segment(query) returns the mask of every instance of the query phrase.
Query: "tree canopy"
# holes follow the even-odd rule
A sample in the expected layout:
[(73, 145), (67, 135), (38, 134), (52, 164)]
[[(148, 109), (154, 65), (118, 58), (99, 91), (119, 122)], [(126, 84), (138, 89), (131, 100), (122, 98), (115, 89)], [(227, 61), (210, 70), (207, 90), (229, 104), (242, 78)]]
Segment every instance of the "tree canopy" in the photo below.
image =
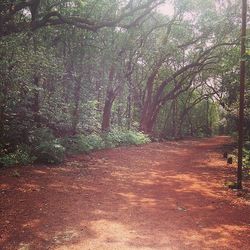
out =
[[(180, 138), (186, 136), (208, 136), (218, 133), (234, 133), (237, 127), (238, 89), (239, 76), (241, 7), (238, 1), (186, 0), (102, 0), (98, 1), (88, 0), (15, 0), (3, 0), (0, 4), (0, 92), (0, 157), (5, 164), (7, 155), (12, 155), (21, 150), (41, 159), (41, 152), (50, 151), (60, 153), (64, 150), (80, 142), (84, 144), (86, 137), (90, 136), (91, 140), (97, 140), (96, 145), (100, 142), (100, 136), (117, 136), (125, 131), (140, 131), (154, 138)], [(249, 86), (246, 90), (246, 120), (245, 127), (248, 137), (250, 136), (249, 125)], [(162, 8), (165, 3), (165, 13)], [(248, 66), (247, 78), (250, 72)]]

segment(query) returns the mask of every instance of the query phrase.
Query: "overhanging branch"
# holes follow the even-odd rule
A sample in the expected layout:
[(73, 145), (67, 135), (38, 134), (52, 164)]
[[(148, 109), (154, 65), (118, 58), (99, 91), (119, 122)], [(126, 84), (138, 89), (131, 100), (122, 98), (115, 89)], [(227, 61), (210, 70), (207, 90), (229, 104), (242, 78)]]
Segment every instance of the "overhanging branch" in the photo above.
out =
[[(73, 25), (79, 28), (91, 31), (96, 31), (102, 28), (107, 27), (120, 27), (128, 29), (129, 28), (136, 25), (156, 7), (160, 4), (164, 2), (163, 0), (149, 0), (145, 2), (131, 8), (128, 8), (129, 4), (133, 1), (129, 1), (127, 7), (122, 9), (119, 14), (115, 17), (109, 20), (93, 20), (77, 16), (63, 16), (60, 12), (56, 11), (51, 11), (48, 13), (41, 13), (37, 14), (39, 8), (41, 4), (41, 0), (32, 0), (28, 1), (21, 1), (18, 3), (14, 4), (10, 2), (7, 7), (2, 10), (2, 13), (0, 25), (0, 37), (7, 36), (16, 33), (23, 32), (31, 30), (35, 30), (45, 26), (63, 25), (64, 24)], [(15, 16), (19, 13), (25, 17), (20, 21), (16, 21)], [(23, 13), (27, 8), (31, 11), (31, 16), (23, 14)], [(126, 19), (132, 17), (132, 20), (128, 21)]]

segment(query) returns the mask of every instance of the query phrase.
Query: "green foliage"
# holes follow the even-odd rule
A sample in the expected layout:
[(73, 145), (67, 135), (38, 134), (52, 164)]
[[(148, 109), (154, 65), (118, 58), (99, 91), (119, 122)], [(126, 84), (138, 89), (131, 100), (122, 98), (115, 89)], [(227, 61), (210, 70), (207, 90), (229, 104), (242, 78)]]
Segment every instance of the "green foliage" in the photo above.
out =
[(114, 130), (108, 133), (100, 135), (96, 133), (93, 133), (89, 135), (78, 135), (71, 137), (65, 138), (60, 141), (65, 148), (68, 153), (87, 153), (91, 151), (100, 149), (105, 148), (111, 148), (120, 146), (125, 145), (137, 145), (144, 144), (150, 142), (150, 140), (148, 136), (140, 132), (128, 130)]
[(65, 154), (66, 153), (70, 154), (75, 153), (87, 153), (91, 151), (98, 150), (104, 148), (110, 148), (125, 145), (137, 145), (146, 143), (150, 142), (149, 137), (140, 132), (128, 130), (114, 130), (106, 134), (101, 134), (94, 133), (87, 135), (80, 134), (72, 137), (67, 137), (60, 139), (55, 138), (51, 130), (44, 128), (39, 128), (32, 131), (29, 136), (30, 144), (29, 146), (25, 145), (20, 146), (12, 153), (5, 154), (5, 150), (1, 149), (0, 165), (4, 166), (21, 165), (26, 165), (34, 162), (55, 164), (60, 163), (64, 160)]
[(93, 133), (89, 135), (82, 135), (84, 134), (77, 135), (73, 137), (70, 137), (62, 139), (62, 143), (66, 149), (67, 152), (70, 153), (87, 153), (93, 150), (104, 148), (104, 142), (101, 136), (95, 133)]
[(246, 141), (245, 144), (245, 146), (243, 150), (243, 165), (249, 175), (250, 175), (250, 141)]
[[(239, 5), (216, 3), (212, 0), (176, 0), (170, 2), (175, 11), (176, 17), (162, 15), (156, 11), (148, 9), (133, 12), (120, 22), (118, 27), (104, 27), (94, 32), (83, 29), (79, 29), (78, 25), (46, 25), (41, 29), (4, 36), (0, 40), (0, 133), (0, 156), (2, 165), (13, 165), (25, 162), (29, 158), (36, 157), (37, 162), (57, 163), (62, 161), (65, 153), (82, 153), (107, 147), (116, 147), (122, 145), (137, 145), (149, 142), (149, 138), (141, 133), (124, 128), (137, 130), (141, 126), (140, 122), (144, 120), (154, 125), (154, 131), (143, 129), (149, 133), (154, 132), (163, 137), (200, 136), (210, 135), (217, 131), (220, 124), (222, 131), (236, 131), (238, 99), (236, 93), (238, 89), (238, 66), (240, 58), (239, 46), (217, 46), (221, 43), (230, 43), (238, 37), (239, 25)], [(136, 7), (149, 1), (78, 0), (72, 1), (53, 1), (29, 1), (40, 2), (35, 23), (55, 11), (66, 17), (74, 16), (75, 20), (83, 18), (97, 24), (104, 21), (110, 24), (120, 16)], [(13, 19), (3, 18), (10, 27), (17, 22), (22, 30), (22, 23), (31, 21), (24, 8), (13, 15)], [(110, 101), (109, 126), (117, 129), (105, 134), (100, 134), (106, 100)], [(177, 71), (187, 65), (192, 65), (206, 51), (200, 61), (202, 65), (184, 71), (172, 79)], [(250, 92), (246, 89), (246, 124), (250, 123)], [(7, 3), (1, 14), (9, 16), (9, 10), (21, 1), (3, 1)], [(223, 118), (219, 104), (231, 110)], [(129, 29), (121, 28), (135, 20)], [(28, 145), (26, 149), (21, 149), (16, 145)], [(201, 98), (209, 95), (209, 102)], [(164, 86), (162, 84), (166, 79), (171, 79)], [(250, 129), (246, 128), (247, 133), (250, 138)], [(175, 107), (172, 98), (176, 95)], [(49, 18), (57, 20), (56, 15)], [(149, 115), (143, 119), (143, 113)], [(138, 17), (145, 12), (142, 19)], [(215, 46), (217, 49), (207, 50)], [(153, 117), (159, 119), (150, 121)], [(154, 5), (159, 1), (152, 1)]]
[(37, 128), (31, 131), (30, 130), (29, 141), (33, 146), (36, 146), (46, 141), (50, 142), (55, 140), (55, 137), (50, 129), (46, 128)]
[(0, 157), (0, 165), (7, 167), (9, 166), (20, 165), (27, 165), (33, 163), (36, 159), (36, 157), (32, 156), (28, 147), (24, 145), (17, 146), (17, 149), (12, 153), (6, 154)]
[(61, 163), (64, 159), (65, 148), (60, 144), (56, 141), (49, 142), (47, 141), (40, 144), (35, 148), (35, 152), (34, 152), (37, 158), (37, 162), (38, 161), (42, 163), (50, 163), (52, 164)]
[(38, 162), (55, 164), (57, 163), (61, 163), (64, 159), (65, 148), (60, 144), (59, 140), (55, 138), (53, 134), (49, 129), (45, 128), (40, 128), (33, 131), (30, 137), (30, 141), (33, 147), (33, 153), (37, 159)]
[(250, 168), (250, 150), (245, 148), (243, 154), (244, 152), (244, 157), (243, 161), (244, 165), (246, 168)]
[(103, 138), (99, 135), (95, 133), (93, 133), (87, 136), (86, 137), (86, 142), (88, 146), (89, 150), (89, 151), (103, 148), (105, 147), (103, 140)]
[(113, 130), (105, 135), (105, 143), (106, 147), (114, 147), (122, 145), (138, 145), (148, 143), (150, 142), (150, 140), (148, 136), (140, 132), (129, 130)]

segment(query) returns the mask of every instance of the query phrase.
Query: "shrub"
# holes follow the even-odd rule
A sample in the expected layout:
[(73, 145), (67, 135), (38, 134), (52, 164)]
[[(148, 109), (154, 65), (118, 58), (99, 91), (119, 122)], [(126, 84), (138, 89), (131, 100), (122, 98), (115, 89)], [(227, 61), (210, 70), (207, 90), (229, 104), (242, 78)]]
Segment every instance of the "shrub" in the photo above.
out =
[(245, 149), (250, 150), (250, 141), (246, 141), (244, 147), (245, 145)]
[(245, 148), (244, 148), (243, 152), (244, 156), (243, 159), (243, 163), (246, 168), (250, 168), (250, 150), (249, 150)]
[(150, 142), (149, 137), (140, 132), (128, 130), (114, 130), (108, 133), (101, 135), (94, 133), (87, 135), (83, 135), (83, 134), (71, 137), (60, 139), (56, 139), (52, 132), (46, 128), (39, 128), (30, 132), (29, 140), (30, 146), (24, 145), (17, 147), (16, 151), (7, 154), (4, 150), (0, 144), (0, 152), (2, 156), (0, 159), (0, 165), (6, 166), (15, 165), (26, 165), (34, 162), (35, 160), (40, 163), (51, 163), (53, 164), (60, 163), (64, 160), (65, 152), (72, 153), (87, 153), (91, 151), (100, 149), (105, 148), (109, 148), (116, 147), (122, 145), (137, 145), (146, 143)]
[(66, 152), (69, 153), (74, 153), (78, 152), (77, 149), (76, 137), (63, 137), (65, 138), (61, 138), (59, 142), (60, 142), (60, 144), (64, 147)]
[(19, 145), (15, 151), (11, 153), (3, 155), (4, 156), (0, 157), (0, 165), (5, 166), (23, 165), (27, 165), (33, 163), (36, 159), (36, 157), (32, 156), (30, 151), (26, 145)]
[(131, 131), (128, 131), (124, 132), (123, 136), (124, 138), (124, 140), (123, 140), (125, 144), (139, 145), (142, 144), (148, 143), (150, 142), (150, 138), (146, 135), (141, 132), (133, 131), (129, 130)]
[(62, 139), (62, 143), (65, 147), (68, 153), (87, 153), (93, 150), (104, 148), (104, 142), (101, 136), (95, 133), (88, 135), (87, 136), (82, 134), (72, 137)]
[(51, 164), (61, 163), (64, 159), (65, 148), (59, 143), (58, 144), (57, 140), (53, 140), (55, 141), (46, 141), (41, 143), (35, 147), (34, 153), (36, 157), (38, 162), (45, 163), (53, 163)]
[(88, 145), (90, 150), (99, 149), (101, 149), (105, 147), (105, 144), (103, 138), (99, 135), (95, 133), (93, 133), (87, 136), (86, 137), (86, 141)]
[(31, 131), (30, 130), (29, 141), (32, 145), (36, 145), (35, 146), (47, 141), (50, 142), (55, 140), (55, 137), (50, 129), (46, 128), (37, 128), (35, 129)]
[(114, 131), (108, 132), (108, 133), (103, 135), (103, 136), (105, 143), (105, 147), (107, 148), (111, 148), (116, 147), (122, 144), (122, 138), (121, 131), (116, 130), (112, 130)]
[(121, 145), (137, 145), (144, 144), (150, 142), (150, 138), (146, 135), (140, 132), (129, 130), (114, 130), (106, 134), (104, 138), (106, 147), (115, 147)]
[(146, 143), (150, 142), (149, 137), (140, 132), (127, 130), (114, 130), (108, 133), (100, 135), (95, 133), (88, 135), (83, 135), (83, 134), (72, 137), (65, 138), (60, 141), (65, 148), (68, 153), (87, 153), (91, 151), (100, 149), (105, 148), (109, 148), (116, 147), (122, 145), (137, 145)]
[(30, 140), (31, 144), (33, 147), (33, 153), (37, 159), (38, 162), (45, 163), (53, 163), (51, 164), (61, 163), (64, 159), (65, 148), (60, 144), (59, 140), (54, 137), (53, 132), (46, 128), (40, 128), (33, 131), (32, 132), (30, 136)]

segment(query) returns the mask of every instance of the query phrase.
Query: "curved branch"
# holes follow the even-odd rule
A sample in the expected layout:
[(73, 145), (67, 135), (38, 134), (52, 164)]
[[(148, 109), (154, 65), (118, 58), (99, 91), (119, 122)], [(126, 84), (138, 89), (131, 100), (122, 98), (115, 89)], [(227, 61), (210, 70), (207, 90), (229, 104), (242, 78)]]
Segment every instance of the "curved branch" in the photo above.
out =
[[(126, 8), (121, 9), (120, 14), (116, 17), (112, 19), (108, 20), (101, 20), (96, 21), (76, 16), (64, 16), (60, 13), (56, 11), (52, 11), (46, 14), (42, 14), (43, 18), (39, 18), (36, 14), (40, 4), (40, 0), (32, 0), (28, 1), (22, 1), (18, 3), (14, 4), (10, 4), (8, 9), (6, 8), (3, 13), (2, 19), (0, 23), (0, 37), (7, 36), (16, 33), (23, 32), (31, 30), (33, 31), (42, 27), (46, 26), (67, 24), (91, 31), (96, 31), (102, 28), (107, 27), (121, 27), (127, 29), (138, 24), (141, 20), (160, 4), (164, 2), (164, 0), (149, 0), (130, 9)], [(19, 22), (15, 21), (15, 16), (18, 12), (23, 11), (28, 8), (29, 8), (31, 12), (31, 17), (28, 15), (25, 16), (24, 21)], [(126, 18), (135, 16), (133, 15), (138, 15), (132, 20), (126, 23), (125, 22)]]

